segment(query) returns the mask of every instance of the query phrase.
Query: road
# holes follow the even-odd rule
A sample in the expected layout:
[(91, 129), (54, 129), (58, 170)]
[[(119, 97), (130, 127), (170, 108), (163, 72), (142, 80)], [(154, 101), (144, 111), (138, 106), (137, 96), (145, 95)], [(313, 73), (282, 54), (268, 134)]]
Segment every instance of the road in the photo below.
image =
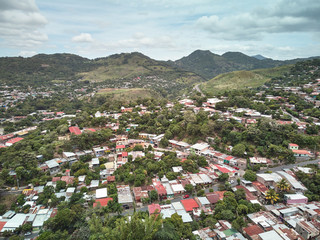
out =
[(204, 95), (203, 93), (199, 87), (200, 84), (198, 84), (194, 86), (193, 90), (199, 91), (198, 92), (202, 95), (200, 96), (205, 97), (205, 93)]
[(289, 113), (283, 109), (281, 107), (281, 111), (282, 110), (284, 114), (286, 114), (290, 116), (294, 122), (298, 123), (301, 121), (299, 119), (293, 116)]
[(319, 161), (319, 159), (315, 159), (317, 160), (313, 160), (307, 161), (291, 164), (278, 166), (273, 168), (269, 168), (265, 170), (259, 171), (259, 173), (262, 173), (266, 171), (270, 171), (274, 172), (276, 171), (280, 171), (285, 168), (288, 169), (290, 169), (296, 166), (304, 166), (310, 164), (317, 164)]

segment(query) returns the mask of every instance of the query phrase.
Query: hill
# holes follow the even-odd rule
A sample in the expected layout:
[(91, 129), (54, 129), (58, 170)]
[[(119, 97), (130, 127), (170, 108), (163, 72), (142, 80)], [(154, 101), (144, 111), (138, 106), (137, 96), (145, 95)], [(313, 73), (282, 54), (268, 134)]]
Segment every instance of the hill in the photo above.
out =
[(57, 82), (70, 81), (85, 81), (95, 83), (104, 84), (108, 87), (113, 88), (151, 88), (159, 92), (164, 96), (170, 96), (179, 94), (189, 87), (191, 88), (194, 83), (204, 81), (204, 79), (196, 74), (170, 65), (167, 62), (154, 60), (140, 53), (135, 52), (133, 53), (125, 53), (112, 55), (108, 57), (99, 58), (92, 60), (71, 54), (54, 54), (52, 55), (40, 54), (30, 58), (14, 57), (10, 57), (0, 58), (0, 83), (10, 85), (20, 86), (24, 87), (29, 86), (49, 86)]
[(215, 94), (229, 90), (249, 88), (253, 88), (261, 86), (273, 78), (279, 77), (286, 73), (290, 71), (291, 65), (284, 66), (268, 69), (261, 69), (249, 71), (236, 71), (228, 73), (221, 74), (214, 78), (200, 85), (201, 90), (205, 93), (211, 95)]
[(121, 89), (105, 88), (107, 89), (102, 89), (97, 92), (96, 97), (103, 97), (110, 101), (117, 101), (126, 102), (135, 101), (139, 99), (154, 98), (160, 99), (161, 98), (160, 94), (150, 89), (137, 88), (125, 89)]
[(84, 71), (89, 71), (95, 67), (90, 60), (73, 54), (54, 54), (50, 55), (44, 54), (40, 54), (29, 58), (15, 57), (4, 57), (0, 58), (0, 83), (11, 85), (18, 85), (22, 86), (35, 85), (45, 85), (49, 84), (54, 80), (71, 80), (75, 78), (77, 72)]
[[(228, 72), (244, 70), (251, 70), (265, 68), (271, 68), (295, 63), (299, 61), (308, 60), (306, 59), (297, 59), (282, 61), (278, 60), (274, 60), (269, 58), (258, 59), (257, 57), (251, 57), (239, 52), (229, 52), (225, 53), (221, 56), (213, 53), (207, 50), (206, 51), (200, 50), (196, 50), (188, 56), (175, 61), (169, 63), (171, 64), (185, 70), (189, 71), (194, 72), (208, 80), (220, 74)], [(319, 58), (317, 57), (313, 57), (308, 59)]]

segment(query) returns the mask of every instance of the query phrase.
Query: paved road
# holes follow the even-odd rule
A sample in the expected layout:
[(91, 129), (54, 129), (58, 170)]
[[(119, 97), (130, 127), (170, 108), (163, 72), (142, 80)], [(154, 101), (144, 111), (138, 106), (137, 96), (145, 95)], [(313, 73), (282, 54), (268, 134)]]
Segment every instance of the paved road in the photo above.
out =
[(290, 169), (296, 166), (304, 166), (310, 164), (317, 164), (319, 161), (319, 159), (315, 159), (317, 160), (312, 160), (308, 161), (300, 162), (292, 164), (278, 166), (273, 168), (267, 168), (269, 169), (259, 171), (259, 173), (265, 172), (266, 171), (270, 171), (274, 172), (276, 171), (280, 171), (284, 168)]
[(194, 85), (196, 86), (192, 89), (197, 91), (202, 95), (200, 96), (205, 97), (205, 93), (204, 95), (203, 93), (199, 87), (200, 84), (196, 84), (198, 85)]
[(300, 120), (289, 113), (285, 110), (281, 108), (281, 109), (283, 112), (283, 113), (288, 115), (291, 116), (292, 120), (297, 123), (301, 122), (300, 121)]

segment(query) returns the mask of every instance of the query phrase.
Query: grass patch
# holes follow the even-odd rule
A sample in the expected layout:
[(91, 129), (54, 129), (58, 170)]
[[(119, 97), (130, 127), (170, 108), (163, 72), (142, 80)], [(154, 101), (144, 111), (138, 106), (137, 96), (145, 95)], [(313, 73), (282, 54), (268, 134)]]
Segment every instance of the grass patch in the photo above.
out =
[(123, 101), (127, 102), (134, 101), (140, 98), (140, 99), (151, 98), (161, 98), (159, 94), (152, 90), (148, 89), (138, 88), (125, 89), (105, 88), (107, 89), (102, 89), (95, 95), (105, 97), (109, 100), (116, 101)]
[(202, 91), (208, 94), (215, 94), (223, 92), (227, 90), (231, 90), (249, 88), (255, 88), (261, 86), (265, 83), (271, 80), (272, 78), (281, 76), (285, 73), (290, 69), (291, 65), (286, 65), (288, 66), (283, 66), (275, 68), (267, 69), (261, 69), (249, 71), (238, 71), (227, 73), (221, 74), (205, 83), (201, 84), (200, 87)]

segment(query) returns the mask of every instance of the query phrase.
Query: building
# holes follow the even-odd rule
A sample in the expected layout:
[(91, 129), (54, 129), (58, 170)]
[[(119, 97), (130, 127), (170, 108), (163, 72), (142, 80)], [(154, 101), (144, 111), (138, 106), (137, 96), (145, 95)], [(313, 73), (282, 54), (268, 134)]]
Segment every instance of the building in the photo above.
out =
[(181, 202), (186, 212), (193, 212), (193, 209), (198, 208), (199, 208), (199, 206), (195, 200), (191, 198), (189, 199), (185, 199), (181, 200)]
[(117, 187), (118, 199), (118, 203), (122, 205), (125, 208), (132, 207), (133, 205), (133, 197), (132, 197), (129, 185), (120, 185), (118, 186)]
[(159, 213), (161, 212), (161, 208), (159, 204), (155, 204), (153, 203), (149, 205), (148, 206), (149, 215), (151, 215), (155, 213)]
[(303, 221), (305, 220), (297, 222), (296, 226), (296, 230), (304, 239), (308, 239), (313, 238), (319, 235), (320, 234), (319, 229), (317, 229), (311, 222)]
[(80, 135), (81, 133), (81, 131), (78, 127), (74, 126), (73, 127), (69, 127), (69, 130), (71, 134)]
[(107, 188), (99, 188), (101, 189), (96, 189), (96, 199), (105, 198), (108, 196), (107, 192)]
[(201, 151), (202, 152), (209, 149), (210, 145), (209, 147), (209, 144), (205, 143), (199, 143), (192, 145), (190, 148), (190, 153), (194, 154), (201, 155)]
[(303, 204), (306, 204), (308, 202), (308, 198), (305, 196), (301, 194), (285, 194), (284, 197), (285, 202), (288, 204), (298, 204), (296, 203), (301, 204), (299, 203)]
[(111, 198), (99, 198), (101, 199), (96, 199), (94, 203), (93, 202), (93, 207), (96, 207), (100, 205), (102, 207), (106, 207), (108, 203), (108, 202), (114, 200)]
[(288, 148), (291, 150), (298, 150), (299, 149), (299, 145), (298, 144), (290, 143), (289, 144)]

